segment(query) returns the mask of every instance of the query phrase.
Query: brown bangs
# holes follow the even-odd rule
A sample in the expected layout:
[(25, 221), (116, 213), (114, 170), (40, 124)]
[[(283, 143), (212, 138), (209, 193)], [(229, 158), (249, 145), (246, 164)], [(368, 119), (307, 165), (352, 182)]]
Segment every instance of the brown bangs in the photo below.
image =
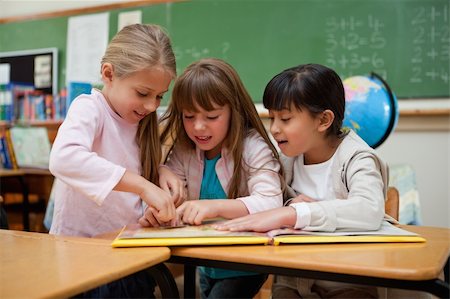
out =
[(185, 110), (197, 112), (197, 106), (207, 111), (211, 111), (216, 109), (213, 105), (224, 106), (230, 102), (230, 100), (234, 95), (228, 93), (229, 88), (225, 85), (223, 81), (216, 76), (211, 76), (211, 70), (202, 69), (202, 67), (197, 67), (194, 71), (184, 74), (175, 84), (173, 92), (173, 98), (177, 99), (174, 103), (177, 111), (181, 111)]

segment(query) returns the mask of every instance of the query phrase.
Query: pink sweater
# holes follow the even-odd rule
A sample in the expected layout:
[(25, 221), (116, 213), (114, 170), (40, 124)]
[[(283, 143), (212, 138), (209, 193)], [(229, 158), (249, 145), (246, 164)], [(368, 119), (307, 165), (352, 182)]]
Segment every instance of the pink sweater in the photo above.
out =
[[(260, 135), (253, 132), (244, 140), (243, 163), (244, 167), (251, 166), (250, 174), (246, 177), (242, 177), (240, 191), (241, 197), (236, 199), (243, 201), (250, 213), (258, 212), (283, 206), (283, 200), (280, 181), (278, 174), (281, 165), (272, 157), (272, 152), (267, 144)], [(203, 175), (204, 163), (203, 161), (204, 153), (197, 149), (188, 151), (176, 146), (172, 152), (166, 165), (183, 180), (187, 183), (188, 189), (188, 200), (194, 200), (199, 198), (201, 184)], [(216, 172), (223, 189), (228, 192), (229, 186), (233, 173), (234, 162), (227, 150), (223, 148), (221, 156), (216, 165)]]
[(53, 221), (50, 233), (59, 235), (90, 236), (119, 229), (125, 224), (136, 223), (143, 211), (141, 200), (138, 195), (132, 193), (112, 191), (124, 174), (126, 169), (135, 173), (140, 173), (139, 149), (135, 140), (137, 126), (126, 122), (112, 110), (99, 90), (92, 89), (92, 95), (82, 95), (75, 99), (71, 105), (66, 118), (59, 130), (51, 151), (50, 160), (50, 170), (57, 179), (54, 187), (55, 201), (55, 207)]

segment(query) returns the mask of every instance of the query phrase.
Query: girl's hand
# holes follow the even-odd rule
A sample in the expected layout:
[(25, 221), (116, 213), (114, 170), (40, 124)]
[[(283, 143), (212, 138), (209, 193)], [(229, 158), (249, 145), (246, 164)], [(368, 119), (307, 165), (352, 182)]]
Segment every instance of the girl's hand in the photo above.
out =
[(296, 212), (294, 208), (288, 207), (282, 207), (252, 214), (242, 217), (238, 218), (214, 225), (212, 226), (217, 230), (240, 231), (245, 231), (266, 232), (274, 229), (278, 229), (284, 227), (293, 227), (296, 222)]
[(138, 223), (142, 226), (147, 227), (151, 226), (152, 227), (158, 227), (162, 225), (162, 224), (158, 222), (158, 220), (154, 215), (153, 213), (157, 213), (157, 212), (153, 207), (149, 206), (148, 206), (145, 211), (143, 216), (138, 220)]
[(147, 207), (144, 213), (144, 214), (138, 221), (139, 224), (144, 227), (150, 227), (171, 226), (180, 226), (185, 224), (177, 217), (173, 218), (170, 222), (158, 222), (158, 219), (153, 214), (158, 212), (152, 207)]
[(171, 221), (176, 215), (174, 203), (169, 193), (168, 193), (143, 177), (127, 170), (119, 182), (114, 188), (114, 191), (131, 192), (139, 195), (142, 200), (149, 206), (153, 207), (156, 211), (152, 214), (155, 216), (159, 223)]
[(167, 167), (161, 166), (163, 167), (159, 167), (159, 182), (162, 189), (168, 192), (172, 195), (172, 198), (175, 205), (177, 207), (182, 204), (185, 200), (187, 191), (186, 193), (185, 183), (175, 174)]
[(294, 203), (307, 202), (316, 202), (317, 200), (311, 198), (303, 194), (300, 194), (294, 198), (291, 199), (289, 203), (290, 204)]
[(151, 183), (147, 181), (147, 183), (143, 191), (139, 194), (142, 199), (147, 203), (148, 207), (152, 207), (151, 214), (156, 219), (158, 223), (162, 223), (169, 222), (176, 217), (176, 212), (174, 204), (170, 194)]
[(226, 205), (225, 200), (193, 200), (191, 201), (187, 201), (177, 208), (176, 211), (178, 217), (183, 223), (187, 223), (193, 225), (198, 225), (202, 224), (202, 221), (206, 219), (215, 218), (219, 216), (219, 210), (221, 205)]

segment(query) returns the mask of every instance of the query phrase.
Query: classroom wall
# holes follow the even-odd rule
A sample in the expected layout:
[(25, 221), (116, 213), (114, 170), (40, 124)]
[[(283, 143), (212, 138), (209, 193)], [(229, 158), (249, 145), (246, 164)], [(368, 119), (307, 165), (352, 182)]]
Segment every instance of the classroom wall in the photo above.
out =
[(450, 227), (450, 206), (449, 202), (450, 194), (450, 189), (449, 185), (450, 177), (450, 131), (417, 131), (419, 130), (407, 131), (397, 130), (376, 150), (385, 160), (389, 165), (396, 165), (406, 163), (412, 166), (416, 174), (417, 188), (419, 192), (423, 225), (430, 226)]

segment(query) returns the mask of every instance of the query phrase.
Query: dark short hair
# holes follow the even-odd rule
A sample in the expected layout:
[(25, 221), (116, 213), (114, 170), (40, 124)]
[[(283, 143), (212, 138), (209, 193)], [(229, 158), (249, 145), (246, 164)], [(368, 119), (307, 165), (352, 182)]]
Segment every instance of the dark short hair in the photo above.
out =
[(345, 94), (343, 84), (339, 76), (334, 70), (319, 64), (304, 64), (287, 69), (277, 75), (270, 80), (265, 89), (263, 97), (263, 103), (265, 108), (271, 110), (277, 110), (290, 109), (292, 104), (296, 109), (301, 110), (305, 109), (313, 115), (316, 115), (328, 109), (334, 113), (335, 117), (333, 123), (327, 131), (328, 135), (342, 136), (341, 130), (345, 109)]

